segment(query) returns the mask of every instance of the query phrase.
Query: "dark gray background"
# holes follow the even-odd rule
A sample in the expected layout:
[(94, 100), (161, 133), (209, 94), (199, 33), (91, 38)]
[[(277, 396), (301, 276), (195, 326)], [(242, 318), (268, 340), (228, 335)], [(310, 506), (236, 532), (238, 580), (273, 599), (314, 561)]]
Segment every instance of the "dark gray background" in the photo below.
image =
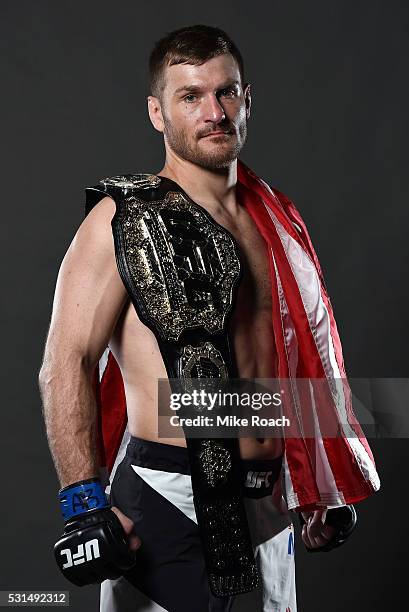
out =
[[(3, 290), (2, 311), (4, 356), (1, 443), (3, 458), (0, 589), (70, 589), (73, 611), (98, 610), (98, 587), (72, 588), (59, 574), (52, 557), (52, 545), (63, 527), (56, 499), (58, 484), (46, 442), (36, 381), (52, 304), (52, 297), (59, 264), (83, 215), (83, 188), (102, 177), (128, 171), (153, 172), (160, 170), (164, 154), (160, 136), (152, 129), (146, 114), (146, 63), (152, 43), (166, 32), (187, 24), (202, 23), (224, 27), (243, 50), (248, 78), (253, 84), (253, 110), (249, 128), (249, 139), (242, 157), (254, 170), (293, 199), (306, 219), (323, 267), (343, 343), (346, 367), (350, 376), (408, 377), (407, 341), (408, 187), (407, 172), (408, 106), (408, 2), (395, 0), (227, 2), (135, 2), (2, 1), (0, 8), (2, 155)], [(307, 555), (299, 541), (296, 553), (300, 612), (363, 611), (400, 608), (406, 603), (408, 442), (404, 439), (372, 442), (383, 484), (381, 492), (359, 505), (361, 526), (347, 546), (329, 555)]]

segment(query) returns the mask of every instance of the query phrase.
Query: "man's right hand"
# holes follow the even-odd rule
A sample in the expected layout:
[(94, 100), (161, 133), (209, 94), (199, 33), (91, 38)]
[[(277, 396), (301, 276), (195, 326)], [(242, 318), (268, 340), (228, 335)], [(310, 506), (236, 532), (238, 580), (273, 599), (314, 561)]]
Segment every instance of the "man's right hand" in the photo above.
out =
[(65, 527), (63, 535), (54, 547), (55, 558), (62, 573), (69, 581), (78, 586), (100, 583), (106, 579), (115, 579), (119, 577), (126, 571), (132, 568), (136, 562), (136, 552), (141, 544), (140, 540), (133, 532), (135, 523), (115, 507), (111, 507), (104, 495), (99, 495), (102, 490), (99, 480), (92, 479), (74, 484), (60, 491), (60, 500), (65, 520)]

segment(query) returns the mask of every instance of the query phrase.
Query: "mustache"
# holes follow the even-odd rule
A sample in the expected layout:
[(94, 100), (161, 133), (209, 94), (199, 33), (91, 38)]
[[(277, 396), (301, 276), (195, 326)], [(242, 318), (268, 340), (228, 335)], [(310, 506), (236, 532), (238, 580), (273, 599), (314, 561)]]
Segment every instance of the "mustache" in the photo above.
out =
[(227, 127), (223, 126), (216, 126), (214, 127), (206, 130), (200, 131), (197, 133), (197, 137), (200, 138), (204, 137), (211, 133), (219, 131), (230, 134), (235, 132), (233, 126)]

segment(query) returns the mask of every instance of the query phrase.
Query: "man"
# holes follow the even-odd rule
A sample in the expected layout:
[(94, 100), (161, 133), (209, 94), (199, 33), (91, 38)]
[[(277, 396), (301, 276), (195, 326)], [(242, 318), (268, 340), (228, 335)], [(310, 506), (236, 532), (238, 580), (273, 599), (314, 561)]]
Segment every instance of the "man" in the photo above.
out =
[[(203, 441), (204, 447), (184, 438), (181, 430), (172, 438), (159, 438), (157, 428), (158, 378), (199, 376), (199, 369), (221, 378), (224, 371), (238, 378), (342, 377), (344, 373), (340, 345), (319, 265), (301, 218), (286, 196), (270, 189), (237, 159), (246, 139), (251, 104), (250, 85), (244, 81), (243, 60), (236, 46), (222, 30), (205, 26), (192, 26), (171, 33), (157, 43), (150, 57), (151, 94), (148, 98), (149, 117), (155, 129), (163, 133), (166, 155), (164, 167), (157, 175), (115, 176), (88, 190), (88, 213), (66, 254), (58, 278), (51, 324), (40, 379), (49, 442), (62, 488), (60, 499), (66, 524), (66, 534), (56, 548), (57, 561), (67, 577), (77, 584), (102, 580), (101, 611), (158, 610), (259, 610), (296, 611), (292, 523), (285, 507), (303, 512), (302, 540), (310, 551), (341, 543), (353, 526), (353, 510), (346, 504), (363, 499), (380, 486), (371, 454), (353, 418), (349, 414), (344, 439), (310, 447), (303, 440), (247, 437), (237, 440), (243, 483), (230, 476), (237, 468), (234, 443)], [(104, 433), (105, 449), (98, 448), (98, 410), (94, 374), (108, 345), (111, 352), (106, 369), (112, 372), (115, 357), (123, 380), (126, 408), (126, 429), (110, 463), (110, 509), (98, 477), (115, 424), (112, 418)], [(219, 516), (213, 518), (224, 553), (219, 554), (211, 541), (211, 523), (205, 515), (212, 507), (203, 484), (210, 464), (195, 465), (195, 458), (204, 456), (204, 451), (227, 460), (226, 490), (222, 482), (214, 499), (228, 518), (236, 519), (240, 536), (237, 549), (227, 549), (234, 530), (224, 533)], [(243, 487), (245, 515), (230, 512), (228, 491), (234, 495)], [(257, 582), (252, 560), (236, 551), (248, 545), (247, 520), (261, 581)], [(337, 505), (350, 510), (345, 522), (326, 519)], [(308, 267), (316, 282), (309, 298), (302, 274)], [(315, 321), (303, 296), (318, 303), (321, 310)], [(195, 375), (186, 364), (186, 349), (194, 352)], [(111, 573), (98, 566), (100, 556), (110, 561)], [(292, 263), (290, 249), (297, 250), (298, 264)], [(120, 525), (125, 532), (128, 549), (124, 551)], [(116, 386), (115, 407), (122, 401)]]

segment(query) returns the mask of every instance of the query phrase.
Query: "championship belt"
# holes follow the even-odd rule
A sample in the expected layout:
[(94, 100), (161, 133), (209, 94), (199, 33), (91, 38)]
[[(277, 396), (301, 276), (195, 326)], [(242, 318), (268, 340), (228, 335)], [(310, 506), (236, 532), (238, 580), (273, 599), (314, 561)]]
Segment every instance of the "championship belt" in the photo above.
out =
[[(146, 174), (133, 174), (103, 179), (98, 186), (87, 188), (87, 212), (104, 196), (110, 195), (116, 203), (116, 212), (112, 220), (116, 256), (119, 272), (139, 317), (155, 334), (170, 379), (179, 379), (184, 382), (190, 379), (214, 378), (223, 380), (237, 376), (235, 361), (230, 349), (227, 327), (228, 316), (232, 309), (241, 272), (238, 246), (230, 233), (213, 219), (205, 209), (191, 200), (176, 183), (164, 177)], [(254, 590), (259, 580), (243, 501), (238, 438), (220, 439), (191, 438), (186, 436), (190, 465), (195, 508), (212, 592), (217, 596), (234, 595)]]

